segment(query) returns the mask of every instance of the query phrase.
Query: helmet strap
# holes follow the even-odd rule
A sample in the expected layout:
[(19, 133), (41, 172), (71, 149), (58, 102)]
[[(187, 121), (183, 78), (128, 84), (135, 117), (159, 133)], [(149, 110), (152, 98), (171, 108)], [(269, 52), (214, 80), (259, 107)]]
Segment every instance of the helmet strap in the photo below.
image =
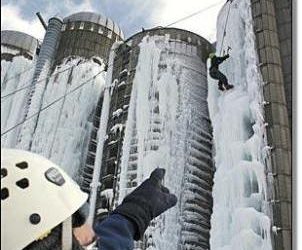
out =
[(62, 224), (62, 250), (72, 250), (72, 218), (70, 215)]

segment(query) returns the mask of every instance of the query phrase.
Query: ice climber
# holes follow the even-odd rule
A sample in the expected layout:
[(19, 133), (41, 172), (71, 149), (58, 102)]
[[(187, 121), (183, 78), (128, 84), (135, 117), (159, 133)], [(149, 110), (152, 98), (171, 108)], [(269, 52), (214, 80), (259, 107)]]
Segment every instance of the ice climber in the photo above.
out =
[(1, 149), (1, 249), (6, 250), (74, 250), (83, 249), (80, 243), (82, 238), (86, 245), (93, 241), (95, 232), (97, 243), (97, 249), (106, 250), (129, 250), (134, 248), (134, 240), (139, 240), (143, 235), (151, 220), (176, 204), (178, 199), (161, 184), (165, 174), (165, 169), (158, 168), (151, 173), (150, 177), (125, 198), (121, 204), (105, 219), (101, 221), (96, 221), (93, 232), (84, 231), (74, 234), (76, 228), (81, 228), (85, 221), (80, 209), (87, 199), (87, 194), (81, 191), (78, 185), (59, 167), (45, 158), (29, 152), (12, 149)]
[(229, 58), (229, 54), (226, 55), (222, 57), (218, 57), (214, 54), (216, 53), (210, 53), (209, 57), (211, 60), (211, 64), (209, 72), (211, 77), (214, 79), (219, 80), (218, 82), (218, 86), (219, 90), (227, 90), (233, 88), (233, 85), (229, 84), (228, 85), (228, 80), (226, 76), (220, 71), (219, 70), (219, 65), (228, 58)]

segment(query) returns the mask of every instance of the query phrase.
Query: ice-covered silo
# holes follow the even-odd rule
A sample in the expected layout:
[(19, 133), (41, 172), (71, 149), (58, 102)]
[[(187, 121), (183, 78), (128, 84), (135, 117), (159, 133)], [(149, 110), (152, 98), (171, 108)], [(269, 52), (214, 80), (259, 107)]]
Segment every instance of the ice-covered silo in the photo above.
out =
[[(1, 33), (1, 134), (8, 130), (21, 121), (20, 117), (24, 114), (22, 109), (26, 101), (26, 91), (18, 91), (31, 83), (35, 65), (36, 53), (39, 43), (37, 39), (25, 33), (17, 31), (7, 30), (3, 30)], [(11, 147), (15, 145), (19, 128), (17, 128), (10, 133), (4, 134), (1, 137), (1, 147)]]
[(27, 97), (26, 103), (24, 106), (23, 115), (21, 116), (22, 121), (29, 121), (21, 125), (22, 127), (18, 136), (18, 140), (17, 147), (30, 151), (32, 143), (32, 138), (35, 132), (36, 125), (39, 119), (39, 115), (35, 115), (43, 108), (42, 105), (44, 94), (44, 92), (51, 74), (51, 69), (53, 65), (53, 60), (56, 54), (57, 47), (60, 41), (62, 21), (59, 17), (53, 17), (49, 19), (49, 20), (45, 35), (41, 46), (35, 67), (33, 76), (32, 81), (27, 85), (29, 85), (25, 90)]
[(209, 249), (209, 241), (210, 219), (212, 208), (212, 197), (211, 193), (214, 168), (212, 158), (212, 129), (207, 106), (207, 75), (206, 60), (208, 55), (212, 50), (211, 44), (206, 40), (198, 35), (188, 31), (174, 28), (155, 28), (137, 34), (131, 37), (116, 49), (112, 67), (112, 76), (110, 80), (111, 92), (108, 123), (102, 161), (101, 182), (101, 196), (97, 204), (97, 215), (108, 209), (110, 210), (120, 203), (124, 197), (149, 176), (152, 170), (158, 167), (166, 168), (165, 184), (179, 199), (178, 205), (156, 219), (146, 233), (143, 241), (138, 244), (139, 249), (144, 249), (149, 246), (154, 246), (159, 249)]
[[(99, 126), (97, 118), (101, 109), (102, 95), (106, 73), (106, 64), (109, 51), (112, 44), (123, 36), (118, 26), (109, 19), (98, 14), (89, 12), (81, 12), (69, 16), (63, 19), (56, 17), (50, 19), (44, 40), (42, 44), (36, 69), (41, 69), (41, 73), (34, 83), (30, 98), (27, 115), (29, 119), (22, 126), (17, 147), (27, 149), (45, 156), (63, 167), (75, 180), (87, 182), (87, 172), (91, 171), (89, 163), (94, 152), (95, 137)], [(48, 64), (44, 59), (45, 54)]]

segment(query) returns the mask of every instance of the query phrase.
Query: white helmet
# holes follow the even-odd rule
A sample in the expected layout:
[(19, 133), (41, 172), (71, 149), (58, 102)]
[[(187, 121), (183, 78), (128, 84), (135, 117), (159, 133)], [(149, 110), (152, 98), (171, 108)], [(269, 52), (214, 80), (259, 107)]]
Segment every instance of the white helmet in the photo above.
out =
[(78, 185), (59, 167), (47, 159), (36, 154), (20, 150), (10, 149), (1, 149), (1, 245), (1, 249), (6, 250), (20, 250), (68, 218), (84, 204), (87, 199), (87, 194), (81, 191)]

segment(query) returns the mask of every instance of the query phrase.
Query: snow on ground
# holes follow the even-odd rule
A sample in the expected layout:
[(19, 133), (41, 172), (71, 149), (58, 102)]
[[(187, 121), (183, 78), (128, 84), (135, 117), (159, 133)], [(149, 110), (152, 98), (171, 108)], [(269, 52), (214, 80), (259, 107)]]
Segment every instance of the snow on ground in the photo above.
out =
[[(263, 116), (263, 97), (261, 87), (262, 83), (261, 76), (258, 70), (250, 2), (249, 0), (236, 0), (231, 3), (227, 3), (221, 11), (219, 15), (217, 27), (217, 55), (220, 51), (227, 50), (228, 45), (232, 48), (229, 59), (222, 64), (220, 68), (227, 76), (230, 83), (234, 85), (234, 89), (223, 93), (218, 91), (217, 82), (213, 80), (209, 80), (209, 94), (208, 98), (210, 113), (214, 130), (214, 137), (216, 154), (215, 161), (217, 170), (214, 179), (213, 195), (214, 204), (211, 222), (210, 242), (212, 250), (229, 250), (233, 249), (244, 250), (250, 250), (255, 249), (268, 250), (272, 249), (270, 235), (270, 220), (268, 216), (266, 196), (266, 182), (263, 150), (266, 146), (265, 133), (265, 122)], [(223, 38), (225, 23), (229, 11), (229, 17), (226, 28), (226, 36)]]
[[(34, 70), (35, 62), (26, 58), (22, 56), (15, 56), (11, 62), (9, 61), (1, 60), (1, 134), (14, 126), (22, 121), (23, 111), (27, 98), (28, 91), (28, 87), (32, 80)], [(1, 137), (1, 147), (14, 147), (17, 142), (17, 137), (20, 129), (19, 127)], [(15, 54), (19, 51), (12, 50), (4, 46), (1, 46), (1, 53), (8, 53)], [(18, 91), (23, 88), (25, 90)]]

